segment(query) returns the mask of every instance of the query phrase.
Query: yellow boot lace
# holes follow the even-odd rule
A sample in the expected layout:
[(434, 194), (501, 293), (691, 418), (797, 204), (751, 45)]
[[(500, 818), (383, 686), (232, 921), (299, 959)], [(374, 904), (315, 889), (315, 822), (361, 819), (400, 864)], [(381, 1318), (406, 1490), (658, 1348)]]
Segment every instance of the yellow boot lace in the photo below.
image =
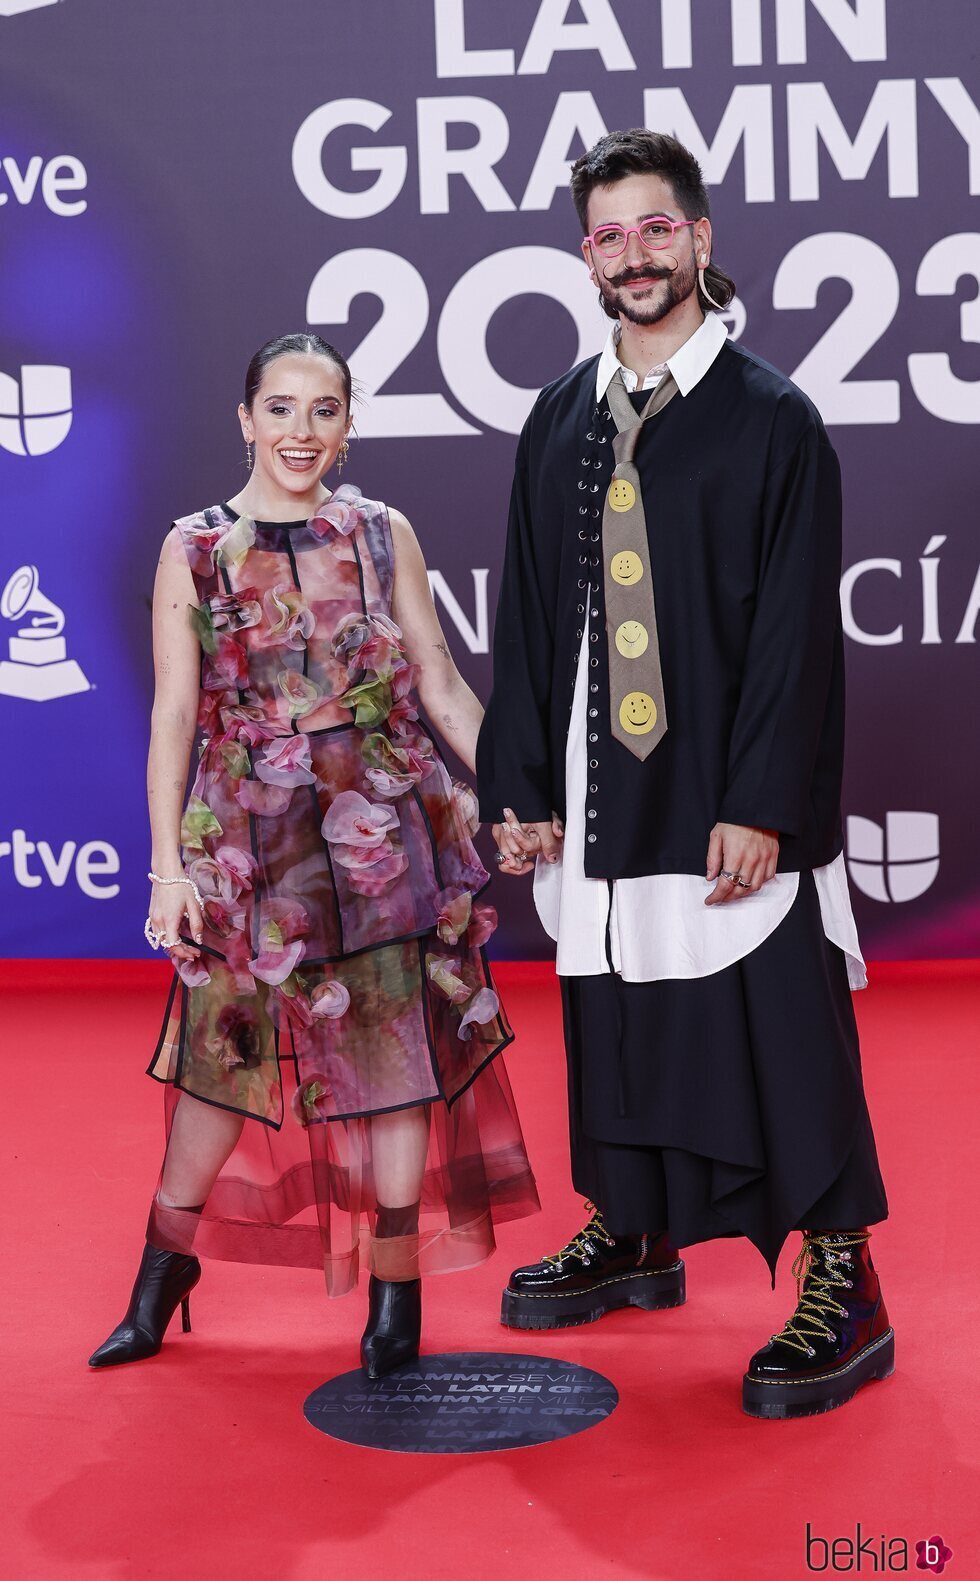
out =
[(805, 1233), (803, 1245), (791, 1271), (797, 1282), (798, 1308), (781, 1331), (771, 1338), (811, 1357), (816, 1353), (811, 1341), (816, 1338), (831, 1339), (836, 1337), (828, 1322), (830, 1317), (847, 1317), (847, 1309), (836, 1300), (835, 1293), (853, 1287), (853, 1280), (847, 1276), (852, 1264), (852, 1248), (863, 1246), (870, 1238), (870, 1232), (839, 1233), (823, 1236)]
[(558, 1253), (544, 1255), (540, 1261), (556, 1267), (560, 1272), (564, 1260), (573, 1257), (584, 1262), (585, 1258), (596, 1253), (596, 1241), (602, 1241), (606, 1245), (612, 1247), (615, 1243), (605, 1226), (601, 1212), (588, 1200), (584, 1206), (593, 1214), (585, 1227)]

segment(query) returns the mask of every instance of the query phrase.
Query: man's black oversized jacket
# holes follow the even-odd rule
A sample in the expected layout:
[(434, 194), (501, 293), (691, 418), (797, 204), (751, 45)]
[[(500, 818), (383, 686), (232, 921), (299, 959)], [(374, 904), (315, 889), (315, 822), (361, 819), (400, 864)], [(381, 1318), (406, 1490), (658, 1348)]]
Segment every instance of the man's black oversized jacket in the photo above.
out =
[(838, 461), (815, 407), (785, 376), (730, 341), (696, 385), (644, 426), (637, 453), (651, 554), (668, 724), (667, 736), (643, 763), (611, 736), (600, 530), (603, 500), (612, 473), (614, 428), (605, 399), (596, 403), (594, 357), (543, 390), (520, 436), (493, 650), (493, 689), (478, 747), (479, 799), (484, 820), (499, 821), (507, 805), (525, 822), (565, 814), (565, 747), (581, 639), (587, 612), (590, 620), (586, 874), (601, 879), (704, 872), (709, 832), (717, 821), (775, 829), (780, 835), (780, 870), (810, 869), (831, 862), (842, 848), (840, 801), (844, 721), (843, 643), (840, 611), (841, 505)]

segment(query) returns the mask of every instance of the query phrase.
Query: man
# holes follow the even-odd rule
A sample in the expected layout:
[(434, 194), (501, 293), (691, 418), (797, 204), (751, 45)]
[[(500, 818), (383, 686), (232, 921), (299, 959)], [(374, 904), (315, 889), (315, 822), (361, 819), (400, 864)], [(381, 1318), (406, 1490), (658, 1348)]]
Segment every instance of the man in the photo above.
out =
[(642, 129), (608, 134), (573, 166), (571, 188), (584, 236), (583, 256), (613, 326), (604, 351), (543, 390), (520, 438), (494, 647), (493, 692), (477, 751), (481, 809), (493, 823), (502, 873), (535, 872), (535, 902), (556, 944), (565, 1024), (573, 1181), (595, 1212), (563, 1250), (513, 1274), (503, 1297), (503, 1322), (522, 1329), (590, 1323), (617, 1306), (676, 1306), (686, 1298), (680, 1246), (724, 1235), (749, 1236), (772, 1270), (788, 1232), (803, 1229), (799, 1304), (786, 1326), (753, 1357), (743, 1380), (743, 1409), (759, 1417), (787, 1417), (830, 1410), (893, 1369), (893, 1340), (868, 1246), (868, 1227), (888, 1214), (864, 1094), (850, 989), (865, 982), (842, 859), (843, 647), (838, 595), (841, 533), (839, 465), (816, 409), (789, 380), (729, 339), (720, 316), (735, 286), (711, 261), (709, 202), (697, 161), (674, 139)]

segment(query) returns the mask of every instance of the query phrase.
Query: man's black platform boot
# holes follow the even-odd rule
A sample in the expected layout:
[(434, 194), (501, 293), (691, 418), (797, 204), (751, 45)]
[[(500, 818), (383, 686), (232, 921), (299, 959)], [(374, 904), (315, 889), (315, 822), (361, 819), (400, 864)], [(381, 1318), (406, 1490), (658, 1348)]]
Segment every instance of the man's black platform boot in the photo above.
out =
[(798, 1281), (798, 1306), (784, 1328), (753, 1356), (743, 1380), (743, 1410), (759, 1418), (788, 1418), (823, 1413), (846, 1403), (867, 1382), (888, 1377), (894, 1370), (894, 1339), (868, 1247), (868, 1230), (805, 1233), (803, 1247), (793, 1269)]
[(547, 1255), (538, 1263), (515, 1270), (502, 1296), (501, 1322), (506, 1326), (521, 1329), (553, 1329), (587, 1324), (614, 1310), (631, 1306), (652, 1310), (682, 1305), (686, 1298), (685, 1265), (665, 1235), (621, 1237), (610, 1236), (597, 1209), (588, 1223), (559, 1253)]

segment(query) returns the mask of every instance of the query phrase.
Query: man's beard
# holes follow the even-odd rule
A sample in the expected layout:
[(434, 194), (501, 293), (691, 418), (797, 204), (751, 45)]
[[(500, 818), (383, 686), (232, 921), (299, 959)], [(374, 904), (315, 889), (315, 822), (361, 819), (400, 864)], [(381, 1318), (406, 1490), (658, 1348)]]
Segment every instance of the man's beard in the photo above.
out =
[(656, 294), (644, 301), (639, 301), (623, 288), (624, 282), (648, 271), (637, 270), (625, 271), (613, 282), (606, 282), (599, 275), (599, 290), (604, 302), (614, 313), (641, 327), (649, 327), (659, 322), (697, 290), (697, 271), (692, 252), (689, 264), (680, 262), (676, 270), (657, 270), (653, 289)]

